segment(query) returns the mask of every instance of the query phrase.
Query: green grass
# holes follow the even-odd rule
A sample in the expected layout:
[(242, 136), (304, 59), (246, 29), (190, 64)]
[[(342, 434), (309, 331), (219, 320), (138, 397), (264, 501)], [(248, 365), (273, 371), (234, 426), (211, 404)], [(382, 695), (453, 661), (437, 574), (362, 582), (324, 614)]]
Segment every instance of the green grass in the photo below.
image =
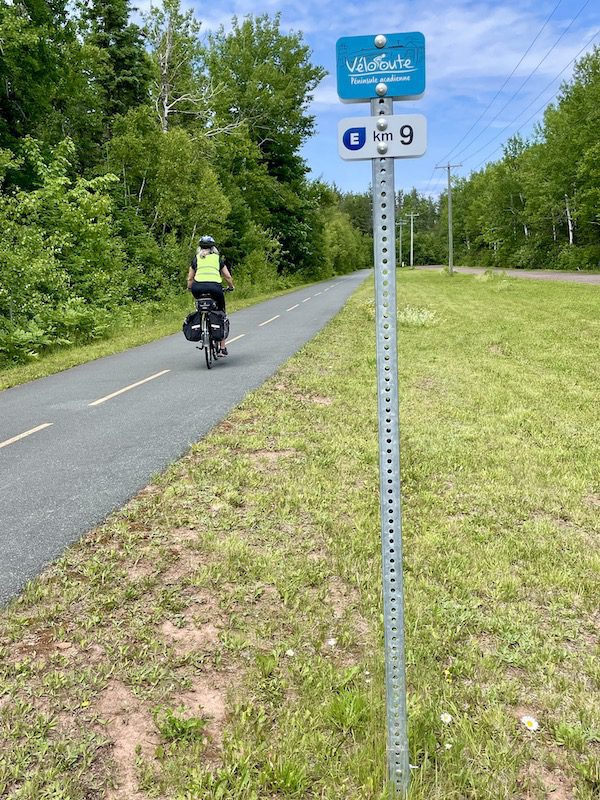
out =
[[(330, 325), (183, 459), (29, 586), (0, 617), (0, 797), (73, 800), (104, 795), (111, 784), (122, 787), (116, 797), (146, 796), (193, 800), (285, 798), (383, 800), (385, 767), (375, 371), (372, 288), (365, 285)], [(600, 713), (599, 582), (600, 434), (597, 410), (600, 319), (596, 287), (410, 272), (398, 275), (408, 695), (412, 777), (410, 800), (596, 799), (600, 792)], [(520, 720), (525, 714), (538, 720), (539, 730), (529, 731)]]
[[(183, 292), (180, 297), (165, 301), (164, 308), (158, 310), (154, 306), (150, 312), (142, 306), (131, 309), (126, 322), (121, 321), (103, 338), (91, 343), (58, 348), (24, 364), (0, 369), (0, 391), (33, 380), (47, 376), (96, 359), (132, 348), (180, 331), (184, 317), (194, 308), (190, 294)], [(301, 285), (287, 289), (250, 296), (227, 295), (227, 311), (231, 313), (251, 305), (297, 290)]]

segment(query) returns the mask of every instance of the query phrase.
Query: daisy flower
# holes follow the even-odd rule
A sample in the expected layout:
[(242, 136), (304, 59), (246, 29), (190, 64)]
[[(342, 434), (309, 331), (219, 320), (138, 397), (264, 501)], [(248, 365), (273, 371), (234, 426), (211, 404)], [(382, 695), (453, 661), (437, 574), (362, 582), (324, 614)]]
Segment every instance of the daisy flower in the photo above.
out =
[(440, 715), (440, 720), (445, 724), (450, 724), (453, 720), (453, 718), (449, 713), (445, 712)]
[(524, 724), (527, 729), (531, 731), (537, 731), (539, 728), (539, 724), (537, 720), (531, 716), (525, 715), (520, 718), (521, 723)]

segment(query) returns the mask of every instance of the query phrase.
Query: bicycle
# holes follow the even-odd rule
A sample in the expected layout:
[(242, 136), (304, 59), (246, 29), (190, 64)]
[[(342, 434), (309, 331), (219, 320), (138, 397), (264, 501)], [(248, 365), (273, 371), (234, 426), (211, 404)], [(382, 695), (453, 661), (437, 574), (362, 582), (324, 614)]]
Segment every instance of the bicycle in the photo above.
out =
[[(220, 343), (210, 335), (210, 322), (209, 315), (211, 311), (219, 310), (217, 304), (213, 297), (209, 295), (205, 295), (196, 299), (195, 304), (201, 318), (201, 332), (200, 345), (197, 345), (197, 349), (204, 350), (205, 354), (207, 368), (211, 369), (214, 361), (218, 358), (218, 354)], [(233, 287), (228, 287), (224, 291), (229, 292), (233, 291)]]
[(219, 344), (215, 339), (211, 338), (209, 322), (209, 312), (217, 310), (217, 304), (215, 300), (209, 296), (197, 298), (195, 303), (197, 311), (201, 314), (201, 334), (200, 343), (196, 349), (204, 350), (207, 368), (211, 370), (213, 362), (218, 358), (218, 350)]

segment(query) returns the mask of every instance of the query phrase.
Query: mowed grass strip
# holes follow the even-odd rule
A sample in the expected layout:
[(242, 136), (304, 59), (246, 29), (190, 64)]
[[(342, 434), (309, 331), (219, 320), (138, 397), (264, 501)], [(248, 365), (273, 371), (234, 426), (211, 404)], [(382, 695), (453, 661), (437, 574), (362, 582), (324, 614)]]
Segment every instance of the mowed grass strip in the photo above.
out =
[[(386, 797), (376, 399), (372, 287), (366, 284), (327, 328), (191, 452), (27, 588), (0, 617), (0, 797), (24, 799), (259, 798), (381, 799)], [(599, 525), (600, 507), (598, 392), (600, 293), (592, 287), (410, 272), (398, 276), (408, 682), (413, 799), (573, 798), (590, 800), (600, 793)]]

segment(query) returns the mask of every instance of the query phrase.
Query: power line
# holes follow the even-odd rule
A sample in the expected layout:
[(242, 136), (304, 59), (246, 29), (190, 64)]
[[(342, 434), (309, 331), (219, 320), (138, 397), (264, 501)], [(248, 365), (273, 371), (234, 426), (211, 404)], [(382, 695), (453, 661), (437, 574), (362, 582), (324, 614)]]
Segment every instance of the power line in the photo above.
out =
[[(455, 156), (459, 156), (467, 150), (488, 130), (491, 125), (510, 104), (521, 91), (531, 78), (537, 71), (541, 65), (548, 57), (572, 26), (591, 0), (586, 0), (577, 13), (573, 18), (554, 43), (522, 83), (517, 90), (496, 114), (476, 136), (472, 139), (470, 143), (461, 149)], [(464, 158), (464, 160), (469, 160), (473, 154)]]
[[(536, 102), (552, 85), (578, 58), (589, 46), (600, 33), (599, 29), (573, 58), (546, 86), (533, 100), (530, 105)], [(505, 133), (519, 118), (525, 112), (521, 111), (510, 123), (484, 145), (463, 160), (468, 161), (483, 150), (494, 141)], [(554, 93), (551, 98), (549, 98), (524, 122), (519, 127), (513, 134), (514, 135), (524, 127), (542, 110), (548, 106), (549, 102), (560, 92), (560, 86)], [(482, 164), (486, 162), (492, 154), (496, 152), (503, 145), (499, 145), (485, 158)], [(482, 165), (480, 164), (477, 169)]]
[(431, 184), (435, 174), (436, 168), (434, 165), (431, 174), (426, 184), (426, 188), (423, 193), (425, 196), (428, 193), (430, 185)]
[(563, 0), (558, 0), (555, 6), (544, 22), (542, 26), (518, 62), (488, 105), (469, 129), (441, 161), (447, 161), (456, 149), (469, 135), (489, 110), (510, 80), (544, 30)]

